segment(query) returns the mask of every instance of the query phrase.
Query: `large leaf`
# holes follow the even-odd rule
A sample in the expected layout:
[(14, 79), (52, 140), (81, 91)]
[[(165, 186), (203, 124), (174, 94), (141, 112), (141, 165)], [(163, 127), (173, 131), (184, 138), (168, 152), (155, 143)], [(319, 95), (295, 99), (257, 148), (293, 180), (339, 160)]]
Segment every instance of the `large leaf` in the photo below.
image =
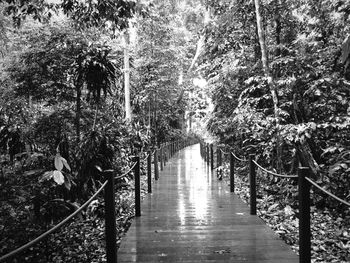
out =
[(52, 178), (53, 176), (53, 171), (48, 171), (44, 173), (40, 179), (39, 177), (39, 182), (47, 181), (48, 180)]
[(66, 159), (62, 157), (61, 156), (61, 160), (64, 166), (67, 170), (71, 171), (71, 169)]
[(56, 170), (54, 171), (53, 172), (53, 178), (54, 180), (58, 185), (62, 185), (64, 182), (65, 181), (64, 178), (63, 174), (60, 171)]
[(61, 171), (63, 168), (63, 163), (62, 159), (64, 159), (59, 155), (61, 154), (56, 154), (55, 158), (54, 163), (56, 170)]

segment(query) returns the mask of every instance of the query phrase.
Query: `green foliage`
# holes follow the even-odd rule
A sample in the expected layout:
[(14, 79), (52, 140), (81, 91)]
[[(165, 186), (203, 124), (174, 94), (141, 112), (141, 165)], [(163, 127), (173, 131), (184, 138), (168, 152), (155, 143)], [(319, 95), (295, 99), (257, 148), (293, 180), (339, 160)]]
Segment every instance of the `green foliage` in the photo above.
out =
[[(133, 100), (134, 112), (139, 115), (138, 122), (148, 125), (154, 141), (159, 142), (163, 142), (171, 140), (180, 135), (181, 131), (184, 127), (183, 120), (187, 105), (188, 97), (184, 94), (189, 85), (186, 83), (180, 86), (179, 81), (180, 76), (189, 66), (193, 50), (191, 50), (186, 39), (191, 39), (191, 34), (181, 22), (181, 15), (176, 7), (177, 3), (170, 1), (156, 1), (149, 11), (148, 16), (139, 21), (138, 29), (139, 37), (139, 43), (137, 49), (135, 64), (136, 71), (135, 86), (135, 93), (132, 94)], [(183, 8), (189, 8), (187, 4)]]
[(82, 35), (74, 31), (67, 25), (61, 25), (49, 27), (43, 26), (38, 29), (30, 30), (27, 34), (30, 45), (28, 48), (24, 49), (18, 58), (13, 58), (13, 62), (10, 62), (8, 69), (10, 76), (16, 83), (15, 91), (17, 96), (32, 96), (33, 100), (44, 101), (48, 104), (55, 104), (62, 101), (74, 101), (74, 89), (71, 81), (72, 75), (71, 68), (77, 56), (83, 52), (87, 45)]
[(103, 92), (106, 98), (107, 93), (112, 94), (112, 90), (114, 87), (116, 78), (121, 76), (121, 72), (116, 73), (116, 67), (109, 57), (109, 53), (111, 52), (111, 48), (107, 46), (103, 45), (97, 45), (95, 46), (91, 46), (89, 47), (78, 55), (74, 65), (76, 78), (77, 80), (80, 79), (85, 83), (88, 91), (87, 98), (88, 102), (91, 99), (96, 102), (100, 102), (101, 94)]
[(38, 119), (33, 128), (33, 136), (38, 148), (42, 151), (48, 152), (52, 154), (55, 150), (61, 141), (68, 135), (72, 136), (71, 132), (73, 128), (74, 116), (72, 111), (67, 109), (63, 109), (65, 110), (56, 111), (48, 115), (44, 115)]
[[(295, 173), (299, 162), (305, 163), (302, 157), (307, 157), (320, 167), (317, 177), (318, 182), (337, 195), (348, 198), (349, 193), (346, 189), (349, 184), (347, 159), (343, 159), (340, 154), (349, 150), (349, 97), (348, 69), (349, 47), (348, 4), (343, 1), (300, 1), (263, 1), (262, 12), (268, 48), (270, 67), (279, 98), (278, 120), (275, 118), (273, 104), (268, 85), (260, 64), (260, 50), (256, 33), (256, 24), (252, 1), (209, 1), (207, 5), (211, 11), (211, 20), (206, 27), (205, 55), (201, 59), (201, 70), (208, 78), (209, 87), (214, 108), (208, 123), (208, 129), (217, 136), (221, 143), (228, 144), (241, 154), (256, 153), (259, 161), (273, 170), (276, 166), (277, 146), (282, 148), (283, 171)], [(315, 195), (314, 200), (320, 206), (325, 204), (321, 202), (324, 196)], [(334, 202), (327, 199), (327, 205), (333, 208)], [(328, 149), (340, 149), (333, 152)]]
[(145, 7), (135, 1), (115, 1), (109, 0), (105, 1), (99, 0), (91, 0), (85, 1), (73, 0), (53, 1), (37, 0), (33, 1), (27, 0), (22, 1), (16, 0), (7, 0), (2, 2), (6, 2), (5, 13), (9, 16), (11, 16), (13, 21), (16, 26), (20, 26), (26, 18), (27, 16), (31, 16), (33, 19), (41, 22), (49, 20), (55, 13), (61, 11), (75, 21), (81, 28), (100, 27), (109, 27), (112, 31), (124, 29), (128, 26), (128, 20), (135, 16), (135, 12), (144, 13), (145, 11)]
[(113, 31), (120, 30), (124, 29), (128, 27), (128, 20), (134, 17), (136, 12), (144, 12), (144, 7), (137, 3), (137, 1), (128, 1), (124, 0), (120, 1), (106, 0), (108, 1), (96, 0), (91, 0), (84, 2), (76, 0), (64, 0), (59, 7), (63, 9), (64, 13), (70, 16), (74, 20), (82, 27), (109, 27)]

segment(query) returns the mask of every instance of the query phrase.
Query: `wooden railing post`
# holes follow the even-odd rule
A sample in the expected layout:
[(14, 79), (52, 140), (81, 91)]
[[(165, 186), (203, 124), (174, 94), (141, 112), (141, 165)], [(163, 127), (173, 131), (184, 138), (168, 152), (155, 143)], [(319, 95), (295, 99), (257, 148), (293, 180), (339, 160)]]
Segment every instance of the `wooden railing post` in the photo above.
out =
[(209, 144), (207, 143), (206, 147), (207, 161), (207, 166), (211, 165), (210, 164), (210, 157)]
[(115, 204), (115, 195), (114, 180), (114, 176), (112, 171), (106, 171), (105, 173), (107, 182), (105, 189), (105, 197), (104, 195), (105, 203), (105, 220), (106, 242), (106, 249), (107, 263), (113, 263), (117, 262), (116, 243), (116, 227)]
[[(221, 170), (222, 163), (221, 152), (222, 154), (220, 147), (217, 147), (217, 169), (218, 167), (217, 172), (217, 176), (220, 177), (220, 173), (222, 173), (222, 168)], [(219, 168), (220, 166), (220, 170)]]
[(161, 146), (160, 149), (159, 157), (160, 159), (160, 170), (163, 171), (163, 156), (164, 158), (163, 153), (163, 146)]
[(210, 144), (210, 158), (211, 166), (211, 170), (214, 170), (214, 155), (213, 144)]
[(249, 172), (250, 192), (250, 214), (252, 215), (256, 215), (256, 172), (255, 165), (253, 161), (255, 160), (255, 156), (251, 154), (250, 156), (249, 154), (249, 168), (250, 174)]
[(204, 150), (203, 144), (201, 141), (200, 144), (200, 148), (201, 156), (205, 161)]
[(140, 157), (136, 156), (135, 155), (134, 160), (136, 163), (135, 167), (134, 168), (135, 186), (135, 216), (137, 217), (141, 216), (141, 204), (140, 185)]
[(164, 144), (163, 147), (163, 169), (166, 165), (166, 144)]
[(203, 141), (202, 146), (202, 150), (203, 158), (206, 162), (206, 154), (205, 145)]
[(159, 178), (158, 162), (158, 150), (156, 149), (154, 153), (154, 168), (155, 176), (155, 180), (158, 180)]
[(169, 145), (170, 144), (166, 143), (164, 149), (165, 150), (164, 157), (165, 157), (164, 160), (164, 165), (166, 165), (168, 161), (169, 157), (168, 159), (168, 155), (169, 151), (168, 152)]
[(147, 179), (148, 189), (148, 193), (152, 193), (152, 181), (151, 166), (151, 162), (152, 156), (151, 151), (148, 151), (147, 164)]
[(309, 168), (305, 167), (300, 167), (298, 170), (298, 187), (299, 209), (299, 263), (311, 263), (311, 239), (310, 218), (310, 184), (304, 178), (309, 175)]
[(235, 190), (234, 187), (235, 189), (234, 173), (234, 157), (232, 153), (230, 152), (230, 179), (230, 190), (233, 194)]
[[(220, 151), (218, 146), (216, 146), (216, 159), (217, 169), (219, 166), (219, 151)], [(217, 177), (219, 177), (219, 172), (220, 172), (218, 168), (217, 170)]]

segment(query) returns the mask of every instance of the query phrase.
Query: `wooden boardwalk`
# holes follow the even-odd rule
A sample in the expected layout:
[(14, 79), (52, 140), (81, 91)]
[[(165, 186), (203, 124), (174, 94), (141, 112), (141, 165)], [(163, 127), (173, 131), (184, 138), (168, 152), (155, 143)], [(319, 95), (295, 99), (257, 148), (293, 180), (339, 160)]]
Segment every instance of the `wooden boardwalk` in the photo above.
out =
[(229, 188), (226, 183), (219, 181), (213, 176), (200, 156), (199, 145), (195, 145), (186, 148), (178, 153), (169, 161), (160, 175), (160, 179), (153, 184), (153, 194), (148, 195), (142, 203), (142, 216), (134, 220), (127, 234), (123, 239), (118, 254), (118, 262), (227, 262), (257, 262), (265, 263), (299, 262), (298, 256), (264, 224), (262, 220), (256, 216), (249, 215), (249, 207), (241, 201), (237, 195), (229, 192)]

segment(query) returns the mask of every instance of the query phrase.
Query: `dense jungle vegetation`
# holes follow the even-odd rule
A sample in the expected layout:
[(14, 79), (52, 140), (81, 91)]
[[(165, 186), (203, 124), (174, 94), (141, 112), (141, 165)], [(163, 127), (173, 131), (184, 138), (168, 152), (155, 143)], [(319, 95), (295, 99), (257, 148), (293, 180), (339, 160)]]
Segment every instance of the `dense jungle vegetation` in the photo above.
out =
[[(37, 236), (80, 206), (104, 181), (96, 168), (113, 169), (119, 174), (128, 168), (134, 155), (142, 155), (157, 145), (188, 136), (211, 137), (218, 144), (229, 148), (242, 156), (255, 153), (258, 162), (270, 169), (282, 173), (295, 174), (299, 166), (309, 166), (317, 183), (344, 200), (350, 201), (350, 28), (349, 24), (350, 2), (341, 0), (148, 0), (141, 1), (84, 0), (0, 0), (0, 256)], [(12, 262), (88, 262), (104, 261), (103, 226), (103, 201), (98, 198), (79, 219), (49, 238), (44, 246), (36, 246)], [(315, 234), (313, 240), (313, 256), (317, 262), (350, 262), (350, 209), (317, 191), (313, 191), (312, 199)], [(266, 190), (259, 193), (261, 215), (288, 243), (296, 248), (297, 212), (289, 212), (297, 206), (296, 192), (289, 181), (281, 181), (262, 175), (262, 184)], [(118, 234), (122, 235), (133, 216), (132, 191), (132, 177), (117, 183), (118, 198), (117, 202)], [(244, 199), (248, 195), (243, 186), (240, 193)], [(242, 168), (242, 181), (246, 179)]]
[[(208, 117), (208, 128), (211, 133), (216, 135), (221, 145), (228, 145), (243, 157), (254, 153), (257, 160), (266, 167), (281, 173), (296, 174), (299, 166), (310, 167), (316, 181), (326, 189), (348, 201), (350, 197), (350, 129), (349, 34), (349, 2), (328, 0), (317, 1), (281, 0), (266, 0), (262, 1), (208, 1), (209, 10), (208, 23), (202, 32), (203, 40), (199, 65), (202, 74), (206, 77), (214, 109)], [(314, 189), (313, 194), (313, 259), (318, 262), (346, 262), (350, 261), (349, 209), (321, 192)], [(295, 183), (261, 174), (261, 187), (259, 196), (260, 216), (269, 222), (273, 227), (288, 243), (297, 247), (296, 234), (292, 229), (298, 225), (297, 214), (287, 212), (297, 208)], [(241, 196), (246, 199), (248, 194), (243, 188)]]

